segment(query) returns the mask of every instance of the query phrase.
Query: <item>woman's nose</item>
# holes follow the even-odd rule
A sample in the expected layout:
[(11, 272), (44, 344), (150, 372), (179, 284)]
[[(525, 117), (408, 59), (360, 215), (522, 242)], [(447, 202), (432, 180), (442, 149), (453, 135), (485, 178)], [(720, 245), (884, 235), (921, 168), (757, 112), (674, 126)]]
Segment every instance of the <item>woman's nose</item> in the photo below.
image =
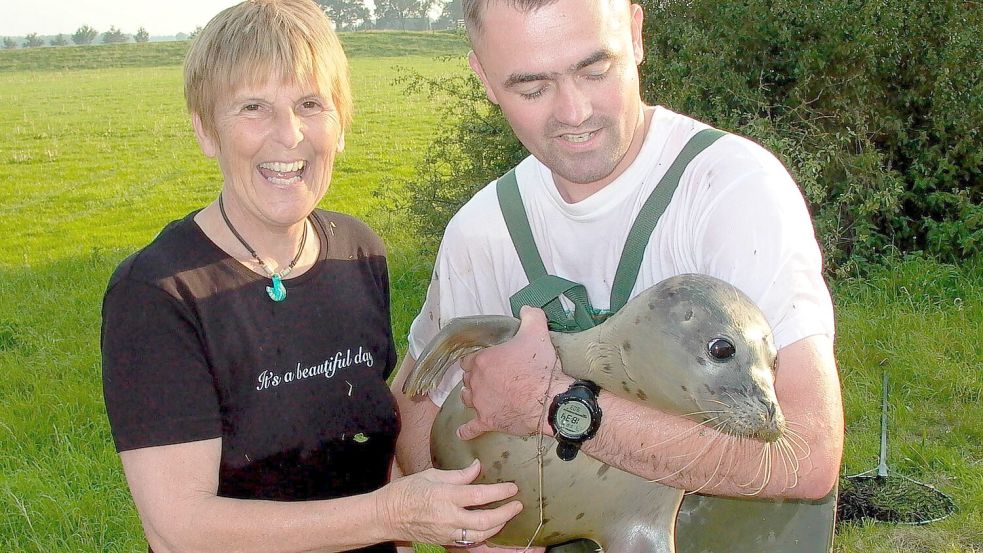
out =
[(293, 110), (282, 110), (274, 117), (274, 135), (276, 140), (288, 148), (293, 148), (303, 140), (303, 136), (302, 123)]

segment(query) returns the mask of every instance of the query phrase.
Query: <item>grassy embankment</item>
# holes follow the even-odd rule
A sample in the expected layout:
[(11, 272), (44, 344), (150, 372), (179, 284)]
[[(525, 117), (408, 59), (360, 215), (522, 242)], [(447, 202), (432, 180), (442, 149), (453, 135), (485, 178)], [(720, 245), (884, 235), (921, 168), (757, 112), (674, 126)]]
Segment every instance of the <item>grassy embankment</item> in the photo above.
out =
[[(141, 44), (0, 52), (0, 117), (5, 129), (0, 144), (0, 426), (0, 550), (15, 552), (137, 551), (141, 548), (141, 533), (110, 438), (102, 404), (98, 347), (99, 305), (107, 278), (118, 261), (150, 240), (164, 224), (213, 199), (220, 183), (217, 167), (199, 154), (184, 113), (179, 65), (184, 43)], [(838, 353), (846, 403), (847, 439), (844, 473), (852, 474), (875, 466), (879, 436), (880, 367), (883, 363), (892, 378), (889, 464), (893, 470), (935, 485), (954, 496), (961, 510), (948, 520), (923, 527), (872, 524), (841, 527), (836, 547), (840, 551), (974, 552), (983, 550), (983, 382), (983, 263), (943, 266), (915, 259), (876, 274), (870, 280), (834, 283), (838, 312)], [(440, 115), (437, 107), (418, 97), (407, 98), (393, 81), (396, 64), (429, 73), (464, 70), (462, 42), (444, 35), (381, 33), (344, 36), (352, 61), (358, 112), (324, 206), (357, 214), (380, 231), (391, 249), (396, 334), (401, 340), (421, 300), (432, 260), (421, 254), (401, 214), (386, 213), (373, 192), (396, 176), (410, 176)], [(456, 54), (455, 60), (433, 61), (438, 54)]]

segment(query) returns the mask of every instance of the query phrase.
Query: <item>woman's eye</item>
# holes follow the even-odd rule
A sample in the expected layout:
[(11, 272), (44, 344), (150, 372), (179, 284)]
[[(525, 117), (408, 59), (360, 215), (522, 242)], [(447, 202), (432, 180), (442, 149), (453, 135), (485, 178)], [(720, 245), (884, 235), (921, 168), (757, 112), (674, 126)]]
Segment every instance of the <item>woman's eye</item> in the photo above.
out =
[(298, 110), (299, 113), (305, 115), (314, 115), (323, 112), (326, 108), (324, 102), (315, 98), (302, 101), (299, 105)]
[(709, 355), (716, 360), (727, 360), (734, 356), (736, 352), (735, 346), (728, 340), (724, 338), (717, 338), (711, 341), (710, 341), (707, 347)]

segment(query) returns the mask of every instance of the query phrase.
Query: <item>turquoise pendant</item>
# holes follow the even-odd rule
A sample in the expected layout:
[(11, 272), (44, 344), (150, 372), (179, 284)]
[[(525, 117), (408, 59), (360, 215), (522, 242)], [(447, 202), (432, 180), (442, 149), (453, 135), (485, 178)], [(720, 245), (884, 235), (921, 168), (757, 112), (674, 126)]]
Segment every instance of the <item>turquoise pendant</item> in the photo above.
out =
[(266, 291), (271, 299), (276, 302), (280, 302), (284, 300), (286, 296), (286, 289), (282, 282), (281, 276), (279, 274), (275, 274), (271, 277), (272, 281), (272, 286), (266, 287)]

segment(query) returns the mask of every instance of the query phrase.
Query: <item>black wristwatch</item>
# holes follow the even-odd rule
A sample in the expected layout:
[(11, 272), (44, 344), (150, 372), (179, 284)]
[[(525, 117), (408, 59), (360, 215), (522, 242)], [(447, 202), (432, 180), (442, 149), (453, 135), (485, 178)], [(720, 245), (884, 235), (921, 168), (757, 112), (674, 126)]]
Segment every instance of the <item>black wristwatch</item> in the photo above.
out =
[(576, 380), (568, 390), (555, 396), (552, 401), (549, 411), (548, 421), (554, 432), (557, 443), (557, 455), (561, 460), (569, 461), (575, 458), (583, 442), (594, 437), (600, 425), (602, 411), (596, 399), (601, 389), (594, 383), (587, 380)]

